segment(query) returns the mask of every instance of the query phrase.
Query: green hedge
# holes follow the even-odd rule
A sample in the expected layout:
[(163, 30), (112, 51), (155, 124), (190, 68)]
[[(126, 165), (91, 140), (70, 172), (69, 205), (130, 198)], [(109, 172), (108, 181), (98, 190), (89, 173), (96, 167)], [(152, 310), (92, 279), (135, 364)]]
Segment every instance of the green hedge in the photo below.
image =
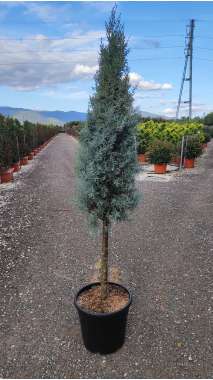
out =
[(177, 146), (181, 140), (183, 136), (194, 136), (194, 135), (198, 136), (200, 143), (202, 143), (205, 141), (204, 130), (202, 123), (192, 122), (186, 122), (162, 121), (162, 122), (150, 120), (143, 123), (140, 123), (137, 127), (137, 133), (138, 153), (142, 150), (147, 151), (149, 145), (155, 140), (159, 140), (168, 141), (172, 143)]
[(5, 117), (0, 114), (0, 172), (10, 167), (14, 163), (25, 156), (29, 154), (32, 150), (42, 144), (59, 132), (59, 127), (32, 123), (25, 121), (22, 125), (18, 120), (9, 117)]

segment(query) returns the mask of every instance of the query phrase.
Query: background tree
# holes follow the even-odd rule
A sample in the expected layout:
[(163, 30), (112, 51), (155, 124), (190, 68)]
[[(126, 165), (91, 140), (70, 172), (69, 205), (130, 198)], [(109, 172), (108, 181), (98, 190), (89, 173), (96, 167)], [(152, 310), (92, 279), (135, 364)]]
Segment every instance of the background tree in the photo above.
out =
[(113, 7), (109, 21), (106, 25), (106, 35), (107, 41), (105, 45), (101, 40), (99, 62), (99, 69), (95, 77), (95, 91), (90, 100), (87, 125), (82, 130), (80, 137), (80, 145), (77, 169), (79, 181), (78, 186), (78, 198), (81, 209), (86, 211), (92, 224), (98, 225), (99, 220), (102, 224), (102, 252), (100, 269), (101, 297), (103, 301), (107, 296), (108, 270), (108, 250), (109, 228), (112, 222), (126, 219), (129, 211), (137, 205), (138, 195), (135, 186), (135, 175), (137, 171), (136, 148), (136, 133), (135, 126), (137, 121), (133, 109), (133, 97), (129, 83), (127, 59), (128, 49), (124, 33), (124, 28), (116, 14), (116, 7)]
[(213, 112), (212, 112), (208, 114), (207, 114), (204, 119), (204, 124), (209, 126), (213, 126)]

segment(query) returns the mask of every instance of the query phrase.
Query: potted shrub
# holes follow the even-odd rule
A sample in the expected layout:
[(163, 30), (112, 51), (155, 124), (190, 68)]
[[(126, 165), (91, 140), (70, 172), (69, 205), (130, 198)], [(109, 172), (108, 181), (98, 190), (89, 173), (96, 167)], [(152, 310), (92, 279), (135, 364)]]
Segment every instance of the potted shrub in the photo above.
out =
[(187, 140), (187, 141), (184, 154), (184, 167), (187, 168), (194, 168), (195, 158), (197, 158), (202, 152), (202, 145), (200, 142), (200, 141), (199, 137), (195, 136), (189, 136)]
[(12, 167), (14, 171), (14, 172), (18, 172), (21, 168), (20, 158), (19, 151), (19, 144), (18, 139), (16, 136), (15, 141), (13, 153), (13, 162)]
[(208, 132), (204, 130), (204, 137), (203, 146), (202, 144), (203, 149), (207, 148), (208, 141), (209, 143), (211, 139), (211, 134)]
[(150, 140), (150, 136), (149, 135), (144, 128), (140, 125), (138, 125), (137, 128), (137, 145), (138, 161), (141, 163), (145, 163), (146, 161), (146, 154)]
[(28, 156), (29, 150), (27, 144), (26, 131), (24, 127), (25, 126), (21, 126), (20, 131), (20, 140), (19, 138), (20, 144), (20, 162), (23, 166), (28, 164)]
[(100, 262), (99, 282), (88, 284), (77, 292), (74, 302), (79, 315), (83, 339), (86, 348), (91, 351), (105, 354), (113, 352), (122, 346), (124, 342), (126, 321), (129, 307), (131, 303), (131, 294), (124, 285), (109, 282), (108, 271), (109, 233), (112, 222), (126, 220), (129, 211), (136, 207), (138, 200), (138, 195), (135, 184), (135, 175), (138, 169), (136, 146), (135, 142), (136, 136), (135, 121), (133, 111), (133, 96), (130, 89), (127, 60), (128, 51), (123, 29), (120, 18), (116, 16), (116, 7), (113, 7), (109, 22), (106, 24), (107, 44), (101, 43), (100, 52), (99, 69), (95, 77), (95, 92), (90, 101), (87, 125), (85, 125), (80, 134), (80, 146), (77, 166), (78, 182), (78, 200), (80, 208), (85, 211), (91, 224), (100, 228), (102, 235), (102, 252)]
[(19, 171), (21, 168), (21, 166), (20, 161), (18, 161), (12, 164), (12, 168), (14, 173)]
[(34, 154), (33, 152), (32, 152), (28, 154), (28, 160), (33, 160)]
[(13, 170), (14, 172), (13, 168), (9, 168), (5, 166), (1, 167), (0, 169), (1, 183), (5, 183), (13, 181)]
[(181, 159), (181, 153), (182, 145), (182, 141), (179, 141), (174, 147), (174, 152), (173, 156), (174, 162), (176, 166), (180, 167), (180, 163), (181, 165), (182, 167), (183, 165), (183, 155), (182, 158), (182, 162)]
[(13, 180), (13, 169), (11, 168), (12, 162), (13, 153), (11, 137), (9, 131), (10, 133), (10, 131), (7, 125), (7, 122), (4, 118), (4, 121), (1, 126), (0, 143), (0, 170), (1, 182), (4, 183), (9, 182)]
[(137, 151), (138, 155), (138, 159), (139, 163), (145, 163), (146, 161), (146, 154), (145, 156), (146, 151), (146, 147), (144, 146), (142, 145), (144, 144), (139, 144), (138, 147)]
[(155, 139), (151, 145), (150, 145), (148, 153), (149, 154), (149, 158), (151, 163), (154, 164), (154, 169), (156, 174), (164, 174), (166, 173), (167, 165), (171, 160), (173, 154), (174, 148), (173, 144), (167, 141), (156, 140)]

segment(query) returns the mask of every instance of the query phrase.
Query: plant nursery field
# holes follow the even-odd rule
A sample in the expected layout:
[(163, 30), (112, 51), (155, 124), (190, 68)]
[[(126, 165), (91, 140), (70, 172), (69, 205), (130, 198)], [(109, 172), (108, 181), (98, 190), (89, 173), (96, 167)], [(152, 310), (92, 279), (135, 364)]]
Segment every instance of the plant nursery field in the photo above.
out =
[(126, 342), (122, 349), (111, 355), (102, 356), (89, 353), (82, 344), (78, 316), (73, 304), (74, 294), (79, 287), (95, 279), (98, 256), (100, 249), (100, 237), (89, 234), (85, 217), (81, 214), (74, 200), (76, 179), (74, 167), (78, 141), (65, 134), (59, 134), (22, 170), (14, 175), (14, 182), (0, 185), (0, 264), (1, 268), (0, 289), (0, 377), (21, 378), (213, 378), (212, 344), (213, 322), (213, 289), (212, 285), (213, 271), (213, 208), (212, 199), (213, 177), (213, 140), (209, 143), (208, 148), (198, 160), (195, 169), (182, 171), (170, 181), (139, 181), (138, 185), (143, 194), (140, 205), (133, 214), (130, 222), (113, 225), (110, 247), (111, 278), (125, 284), (133, 293), (133, 302), (130, 311)]

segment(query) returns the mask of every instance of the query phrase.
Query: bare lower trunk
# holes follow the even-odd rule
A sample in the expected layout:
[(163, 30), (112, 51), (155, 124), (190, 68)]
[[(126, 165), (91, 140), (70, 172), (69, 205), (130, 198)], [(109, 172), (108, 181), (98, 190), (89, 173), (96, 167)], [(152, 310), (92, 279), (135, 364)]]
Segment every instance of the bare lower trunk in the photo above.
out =
[(102, 253), (101, 260), (100, 273), (101, 293), (101, 298), (103, 302), (107, 297), (107, 293), (108, 273), (108, 227), (108, 220), (106, 219), (103, 220), (102, 240)]

